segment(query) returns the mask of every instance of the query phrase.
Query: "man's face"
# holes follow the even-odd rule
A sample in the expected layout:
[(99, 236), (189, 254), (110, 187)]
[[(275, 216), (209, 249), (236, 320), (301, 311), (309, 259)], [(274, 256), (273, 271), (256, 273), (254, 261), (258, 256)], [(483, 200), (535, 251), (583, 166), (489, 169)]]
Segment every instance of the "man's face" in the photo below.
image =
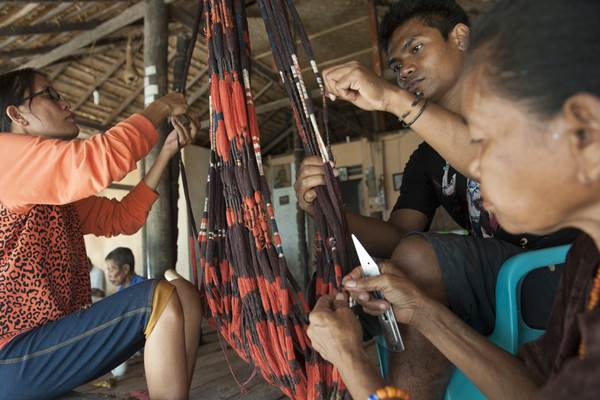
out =
[(120, 286), (124, 284), (129, 273), (130, 268), (128, 264), (121, 266), (117, 264), (114, 260), (106, 260), (106, 272), (107, 278), (110, 283), (115, 286)]
[(426, 25), (418, 18), (412, 18), (397, 28), (391, 36), (388, 48), (388, 60), (390, 68), (396, 73), (399, 85), (404, 89), (413, 93), (422, 92), (425, 97), (435, 101), (439, 100), (456, 84), (462, 68), (464, 51), (462, 51), (451, 33), (446, 41), (438, 29)]

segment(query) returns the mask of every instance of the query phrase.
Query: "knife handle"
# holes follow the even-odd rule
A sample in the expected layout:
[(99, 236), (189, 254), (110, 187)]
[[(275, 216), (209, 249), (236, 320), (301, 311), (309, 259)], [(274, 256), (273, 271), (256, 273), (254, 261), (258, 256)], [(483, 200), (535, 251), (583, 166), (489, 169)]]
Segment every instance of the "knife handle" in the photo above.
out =
[[(395, 316), (391, 304), (390, 308), (380, 315), (378, 317), (382, 331), (386, 344), (386, 348), (391, 351), (397, 352), (401, 352), (405, 350), (403, 342)], [(384, 299), (380, 292), (373, 292), (373, 297), (380, 299)]]

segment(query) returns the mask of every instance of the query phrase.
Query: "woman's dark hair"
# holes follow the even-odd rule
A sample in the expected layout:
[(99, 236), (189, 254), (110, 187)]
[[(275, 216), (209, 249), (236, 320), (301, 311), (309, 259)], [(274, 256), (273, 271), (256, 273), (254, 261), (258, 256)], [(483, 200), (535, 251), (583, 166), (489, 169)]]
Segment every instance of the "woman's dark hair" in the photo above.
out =
[(600, 96), (600, 1), (584, 0), (510, 0), (499, 2), (492, 11), (481, 18), (472, 30), (471, 39), (471, 54), (468, 58), (468, 67), (483, 66), (483, 75), (490, 87), (508, 98), (525, 102), (531, 110), (543, 117), (550, 117), (561, 111), (565, 101), (575, 93), (586, 92)]
[(379, 30), (380, 34), (380, 42), (383, 48), (387, 50), (391, 36), (396, 29), (409, 20), (413, 18), (418, 18), (426, 25), (435, 28), (441, 33), (445, 40), (447, 40), (450, 32), (459, 22), (469, 26), (469, 20), (465, 11), (453, 0), (402, 0), (393, 4), (381, 23)]
[(9, 132), (11, 129), (11, 120), (6, 114), (7, 107), (12, 105), (17, 106), (22, 103), (22, 99), (33, 92), (35, 76), (43, 74), (33, 69), (22, 69), (0, 75), (0, 132)]
[(135, 271), (134, 270), (135, 262), (133, 253), (131, 249), (126, 247), (117, 247), (107, 255), (105, 259), (106, 261), (111, 260), (115, 262), (120, 268), (126, 264), (128, 264), (131, 268), (131, 272)]

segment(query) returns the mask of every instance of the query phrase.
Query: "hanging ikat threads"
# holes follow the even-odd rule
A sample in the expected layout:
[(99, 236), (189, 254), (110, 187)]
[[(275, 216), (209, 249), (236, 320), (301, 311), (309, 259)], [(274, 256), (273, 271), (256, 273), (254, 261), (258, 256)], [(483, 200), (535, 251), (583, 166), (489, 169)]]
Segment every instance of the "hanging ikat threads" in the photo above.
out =
[[(287, 267), (262, 164), (260, 149), (260, 136), (250, 83), (251, 70), (249, 37), (243, 0), (202, 0), (205, 35), (208, 43), (210, 76), (210, 130), (211, 152), (204, 211), (198, 236), (201, 256), (199, 277), (203, 280), (204, 295), (218, 331), (243, 359), (257, 368), (268, 382), (279, 387), (287, 396), (296, 399), (341, 399), (350, 398), (337, 371), (311, 348), (306, 334), (309, 307)], [(325, 164), (327, 186), (318, 188), (316, 224), (318, 228), (315, 297), (334, 292), (340, 287), (342, 275), (350, 270), (348, 231), (341, 207), (340, 191), (330, 163), (331, 155), (322, 138), (321, 131), (327, 129), (326, 108), (323, 114), (325, 121), (318, 122), (312, 100), (308, 95), (292, 40), (292, 31), (286, 15), (290, 16), (312, 66), (324, 99), (323, 85), (305, 32), (292, 0), (258, 0), (283, 85), (291, 100), (294, 117), (307, 153), (320, 156)]]

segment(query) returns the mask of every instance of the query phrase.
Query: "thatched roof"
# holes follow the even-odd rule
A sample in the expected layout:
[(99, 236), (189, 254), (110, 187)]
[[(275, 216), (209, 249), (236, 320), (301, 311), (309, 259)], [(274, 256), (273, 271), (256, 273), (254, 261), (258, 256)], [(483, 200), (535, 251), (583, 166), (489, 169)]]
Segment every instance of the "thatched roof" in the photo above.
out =
[[(64, 95), (76, 112), (84, 135), (90, 135), (143, 108), (143, 1), (63, 1), (40, 0), (36, 2), (2, 1), (0, 7), (0, 72), (24, 66), (36, 66), (50, 77), (56, 89)], [(367, 65), (372, 65), (374, 47), (372, 40), (369, 12), (371, 0), (296, 0), (297, 7), (312, 41), (319, 64), (323, 67), (356, 59)], [(285, 94), (278, 81), (272, 65), (270, 49), (256, 3), (249, 0), (249, 24), (254, 60), (253, 88), (257, 101), (263, 144), (277, 143), (269, 148), (272, 153), (289, 149), (290, 137), (281, 137), (291, 125), (291, 114), (285, 104)], [(331, 111), (333, 141), (373, 133), (373, 116), (347, 105), (336, 104)], [(188, 96), (192, 101), (192, 107), (206, 117), (208, 113), (206, 47), (201, 37), (195, 48), (188, 83)], [(164, 0), (168, 3), (169, 57), (173, 58), (178, 34), (191, 34), (198, 1)], [(493, 0), (462, 0), (462, 4), (474, 15), (489, 7)], [(133, 68), (126, 68), (128, 40), (131, 45), (132, 62), (140, 78), (129, 84), (124, 79), (124, 74), (132, 72)], [(391, 0), (375, 1), (379, 18), (384, 13)], [(398, 128), (397, 121), (388, 117), (386, 130)], [(169, 68), (169, 83), (173, 75)], [(99, 94), (94, 100), (94, 90)]]

